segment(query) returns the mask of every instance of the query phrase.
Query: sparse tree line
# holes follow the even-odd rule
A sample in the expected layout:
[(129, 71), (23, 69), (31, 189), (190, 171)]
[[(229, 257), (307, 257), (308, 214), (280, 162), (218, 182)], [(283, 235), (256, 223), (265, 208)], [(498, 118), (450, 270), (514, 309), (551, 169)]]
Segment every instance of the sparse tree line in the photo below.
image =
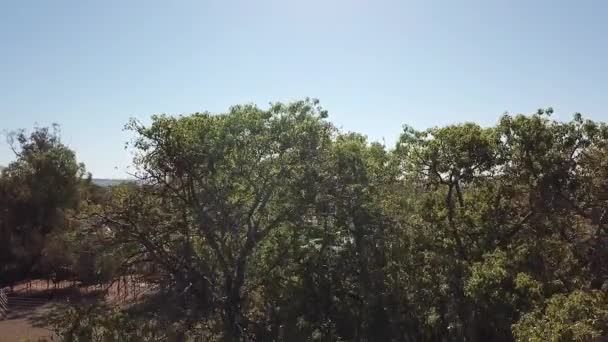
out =
[(608, 125), (575, 116), (570, 122), (553, 121), (551, 108), (530, 115), (502, 116), (492, 128), (466, 123), (418, 131), (406, 125), (394, 148), (368, 141), (363, 134), (341, 132), (327, 120), (327, 112), (313, 99), (261, 108), (251, 105), (233, 106), (226, 114), (197, 113), (185, 116), (154, 115), (149, 126), (132, 120), (126, 127), (136, 136), (131, 143), (138, 182), (104, 189), (94, 186), (72, 151), (62, 144), (56, 131), (40, 127), (28, 136), (23, 131), (12, 135), (16, 160), (4, 169), (0, 178), (0, 259), (3, 285), (33, 276), (74, 278), (90, 282), (108, 281), (125, 274), (136, 274), (161, 289), (142, 305), (119, 308), (91, 307), (68, 310), (57, 328), (63, 339), (71, 341), (465, 341), (591, 341), (608, 333)]

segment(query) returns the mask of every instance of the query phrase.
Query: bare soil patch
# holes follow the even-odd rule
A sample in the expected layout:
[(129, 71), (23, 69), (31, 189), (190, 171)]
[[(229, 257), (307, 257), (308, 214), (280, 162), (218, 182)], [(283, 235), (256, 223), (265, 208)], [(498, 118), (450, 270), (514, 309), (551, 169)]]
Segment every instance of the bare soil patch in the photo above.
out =
[(9, 295), (9, 311), (7, 317), (0, 319), (0, 342), (45, 341), (50, 341), (53, 335), (51, 321), (53, 316), (57, 315), (69, 305), (80, 303), (103, 302), (109, 305), (121, 305), (135, 301), (148, 291), (149, 286), (131, 277), (125, 277), (111, 283), (91, 286), (69, 281), (54, 283), (44, 280), (34, 280), (17, 284)]

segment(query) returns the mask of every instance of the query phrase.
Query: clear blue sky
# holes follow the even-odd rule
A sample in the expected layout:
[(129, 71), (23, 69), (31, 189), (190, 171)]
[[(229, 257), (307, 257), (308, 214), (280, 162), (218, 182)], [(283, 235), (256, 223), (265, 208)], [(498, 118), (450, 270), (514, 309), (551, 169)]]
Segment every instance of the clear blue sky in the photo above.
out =
[[(130, 158), (122, 147), (129, 136), (121, 130), (129, 117), (147, 118), (154, 113), (180, 114), (206, 110), (221, 112), (232, 104), (253, 102), (264, 105), (271, 101), (287, 101), (308, 96), (318, 98), (330, 112), (330, 119), (343, 129), (363, 132), (373, 139), (393, 144), (404, 122), (419, 128), (471, 120), (488, 126), (503, 112), (530, 112), (540, 107), (553, 106), (559, 119), (568, 119), (576, 110), (596, 120), (608, 120), (608, 1), (495, 0), (461, 1), (316, 0), (300, 1), (277, 0), (207, 1), (59, 1), (0, 1), (0, 131), (58, 123), (62, 125), (63, 138), (96, 177), (124, 177)], [(5, 165), (13, 158), (2, 138), (0, 145), (0, 164)]]

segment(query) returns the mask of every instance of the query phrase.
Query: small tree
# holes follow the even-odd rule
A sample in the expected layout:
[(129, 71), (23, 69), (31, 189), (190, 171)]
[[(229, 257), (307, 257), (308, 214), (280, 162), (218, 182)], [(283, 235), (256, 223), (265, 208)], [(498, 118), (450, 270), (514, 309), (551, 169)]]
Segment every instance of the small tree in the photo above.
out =
[(36, 128), (29, 136), (22, 130), (9, 134), (9, 143), (16, 156), (16, 160), (3, 169), (0, 179), (0, 241), (3, 245), (0, 254), (3, 274), (8, 275), (1, 280), (8, 282), (18, 280), (34, 271), (40, 271), (37, 267), (40, 263), (47, 236), (66, 225), (66, 211), (77, 208), (79, 201), (79, 186), (85, 174), (84, 165), (77, 163), (74, 152), (60, 142), (58, 125), (53, 125), (52, 128)]

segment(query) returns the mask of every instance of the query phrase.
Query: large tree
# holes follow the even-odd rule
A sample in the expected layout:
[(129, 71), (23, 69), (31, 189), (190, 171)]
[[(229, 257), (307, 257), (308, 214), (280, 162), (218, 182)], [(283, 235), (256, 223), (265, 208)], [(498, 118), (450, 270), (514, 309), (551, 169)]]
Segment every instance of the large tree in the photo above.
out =
[[(511, 340), (511, 325), (532, 308), (543, 307), (545, 298), (577, 289), (591, 290), (606, 281), (606, 269), (596, 265), (606, 256), (597, 246), (606, 242), (605, 217), (601, 218), (607, 206), (601, 195), (606, 184), (600, 166), (603, 162), (599, 151), (605, 151), (608, 135), (606, 125), (583, 120), (578, 114), (571, 122), (561, 123), (550, 119), (551, 110), (540, 111), (532, 116), (503, 116), (497, 126), (485, 129), (471, 123), (431, 129), (423, 132), (406, 129), (400, 140), (397, 151), (405, 178), (425, 186), (417, 201), (420, 206), (409, 219), (412, 235), (428, 235), (411, 253), (411, 257), (423, 256), (434, 265), (433, 273), (427, 276), (435, 281), (424, 285), (413, 282), (414, 288), (424, 286), (433, 293), (432, 299), (413, 295), (414, 301), (423, 300), (419, 305), (430, 307), (426, 314), (444, 330), (439, 334), (469, 341), (492, 340)], [(404, 272), (417, 272), (413, 268)]]
[(308, 100), (289, 104), (274, 104), (266, 111), (251, 105), (233, 107), (225, 114), (198, 113), (183, 117), (154, 116), (150, 127), (132, 121), (128, 127), (139, 135), (133, 145), (136, 152), (135, 163), (139, 171), (137, 176), (145, 186), (138, 192), (128, 194), (104, 215), (103, 223), (130, 242), (134, 252), (151, 259), (168, 279), (172, 290), (190, 298), (193, 310), (186, 319), (188, 325), (199, 316), (220, 315), (226, 340), (236, 340), (247, 334), (248, 320), (245, 309), (252, 300), (245, 289), (251, 276), (249, 269), (256, 248), (274, 231), (281, 228), (298, 229), (298, 222), (314, 201), (320, 156), (334, 129), (323, 120), (325, 113), (316, 102)]

